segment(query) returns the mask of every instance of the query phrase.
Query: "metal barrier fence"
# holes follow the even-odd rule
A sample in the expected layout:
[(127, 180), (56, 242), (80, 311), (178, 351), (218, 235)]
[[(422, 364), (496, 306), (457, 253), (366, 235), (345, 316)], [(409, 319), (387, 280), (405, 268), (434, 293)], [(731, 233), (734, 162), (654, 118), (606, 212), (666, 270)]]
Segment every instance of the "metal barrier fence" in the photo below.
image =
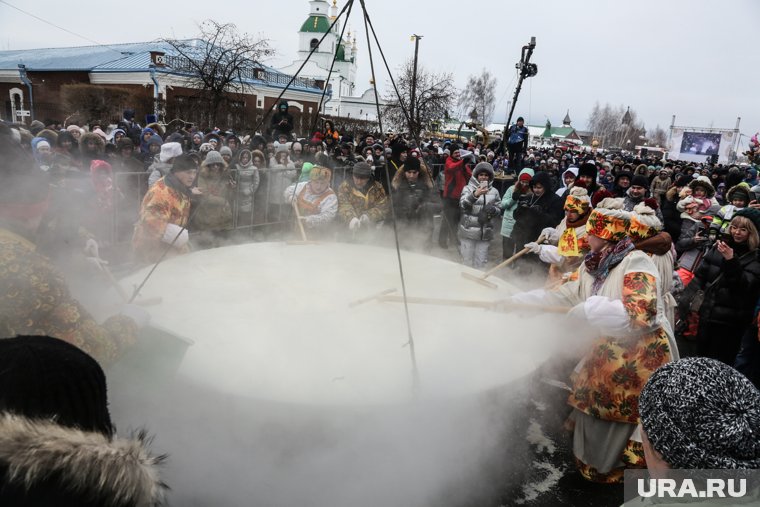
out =
[[(298, 181), (300, 176), (300, 169), (258, 169), (259, 185), (252, 194), (250, 208), (244, 205), (246, 200), (245, 186), (250, 184), (249, 177), (242, 175), (236, 170), (231, 171), (230, 176), (234, 184), (231, 193), (230, 204), (232, 211), (232, 229), (238, 236), (253, 239), (257, 237), (256, 231), (267, 233), (292, 226), (292, 216), (290, 212), (290, 203), (285, 201), (283, 194), (286, 187)], [(109, 225), (106, 240), (113, 245), (123, 245), (127, 248), (131, 239), (133, 228), (138, 219), (142, 202), (148, 190), (148, 181), (151, 172), (114, 172), (114, 203), (112, 216), (108, 219)], [(331, 186), (336, 191), (342, 182), (351, 176), (352, 165), (333, 168)]]

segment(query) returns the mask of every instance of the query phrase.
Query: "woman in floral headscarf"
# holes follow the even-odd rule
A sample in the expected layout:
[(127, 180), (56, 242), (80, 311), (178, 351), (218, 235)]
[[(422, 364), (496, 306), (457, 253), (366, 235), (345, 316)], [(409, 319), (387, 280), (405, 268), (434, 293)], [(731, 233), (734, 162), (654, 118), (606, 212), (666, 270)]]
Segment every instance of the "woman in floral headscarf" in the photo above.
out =
[(638, 397), (643, 386), (654, 371), (677, 355), (671, 330), (664, 317), (658, 270), (646, 253), (636, 249), (631, 239), (626, 236), (630, 214), (620, 209), (622, 203), (613, 199), (604, 199), (591, 213), (586, 224), (590, 250), (578, 271), (578, 279), (565, 284), (555, 291), (533, 291), (513, 296), (512, 301), (574, 306), (569, 316), (586, 322), (595, 337), (571, 375), (572, 391), (567, 402), (574, 408), (567, 424), (574, 430), (573, 448), (579, 470), (587, 480), (606, 483), (622, 482), (624, 468), (642, 468), (645, 464), (642, 445), (636, 429), (639, 422)]
[(524, 246), (539, 256), (540, 260), (550, 265), (549, 276), (547, 280), (547, 287), (553, 287), (562, 282), (565, 275), (573, 272), (582, 264), (585, 255), (590, 251), (586, 231), (586, 224), (591, 211), (590, 200), (586, 189), (578, 185), (569, 190), (564, 206), (565, 217), (556, 228), (549, 227), (542, 230), (542, 234), (547, 244), (529, 243)]

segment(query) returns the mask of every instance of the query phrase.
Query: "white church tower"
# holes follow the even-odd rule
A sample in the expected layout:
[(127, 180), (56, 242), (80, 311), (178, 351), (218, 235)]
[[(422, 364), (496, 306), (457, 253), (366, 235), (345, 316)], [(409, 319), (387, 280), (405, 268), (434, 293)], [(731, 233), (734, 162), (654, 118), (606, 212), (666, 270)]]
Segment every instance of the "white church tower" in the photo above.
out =
[[(313, 48), (317, 48), (298, 76), (323, 81), (327, 79), (333, 58), (337, 52), (329, 84), (333, 95), (326, 99), (323, 109), (323, 114), (364, 119), (376, 119), (376, 111), (374, 107), (374, 92), (370, 93), (364, 92), (361, 97), (353, 97), (356, 92), (357, 58), (358, 51), (355, 38), (347, 30), (345, 39), (340, 39), (341, 27), (341, 20), (330, 29), (338, 14), (337, 0), (332, 0), (332, 6), (325, 0), (309, 0), (310, 10), (308, 18), (302, 24), (298, 32), (299, 46), (297, 59), (288, 66), (280, 69), (283, 73), (294, 74), (306, 59)], [(320, 39), (326, 34), (325, 39), (320, 43)], [(371, 104), (367, 101), (371, 97)]]

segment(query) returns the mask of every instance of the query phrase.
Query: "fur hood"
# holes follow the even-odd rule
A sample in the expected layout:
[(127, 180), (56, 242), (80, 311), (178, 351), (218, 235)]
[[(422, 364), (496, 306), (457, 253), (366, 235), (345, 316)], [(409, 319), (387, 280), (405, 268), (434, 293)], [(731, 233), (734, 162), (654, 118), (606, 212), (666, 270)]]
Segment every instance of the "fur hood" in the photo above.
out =
[(87, 155), (89, 154), (86, 148), (86, 144), (88, 140), (94, 140), (96, 145), (96, 154), (103, 154), (105, 150), (105, 142), (100, 136), (96, 134), (91, 132), (87, 132), (81, 136), (79, 144), (80, 150), (83, 155)]
[[(142, 432), (130, 439), (110, 438), (100, 433), (83, 431), (58, 425), (50, 421), (36, 421), (8, 413), (0, 415), (0, 468), (7, 473), (0, 484), (11, 490), (22, 488), (34, 492), (36, 488), (51, 488), (51, 478), (60, 478), (72, 495), (97, 499), (98, 505), (141, 507), (162, 505), (167, 487), (160, 479), (158, 470), (166, 456), (150, 456), (147, 448), (151, 440)], [(4, 498), (5, 489), (0, 489), (0, 499)], [(56, 487), (60, 492), (65, 489)]]

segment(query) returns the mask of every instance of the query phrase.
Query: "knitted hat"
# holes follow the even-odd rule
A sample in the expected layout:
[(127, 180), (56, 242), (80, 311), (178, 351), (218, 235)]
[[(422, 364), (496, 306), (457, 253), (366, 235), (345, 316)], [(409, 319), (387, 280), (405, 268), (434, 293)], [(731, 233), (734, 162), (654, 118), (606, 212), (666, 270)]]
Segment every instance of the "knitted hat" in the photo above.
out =
[(107, 395), (106, 380), (102, 369), (94, 359), (78, 348), (62, 340), (45, 336), (21, 336), (0, 340), (0, 412), (11, 412), (33, 419), (55, 419), (57, 424), (110, 435), (113, 429), (107, 406)]
[(748, 208), (743, 208), (735, 212), (734, 218), (738, 216), (742, 216), (750, 220), (755, 227), (758, 233), (760, 233), (760, 210), (753, 208), (746, 207)]
[(646, 189), (650, 188), (649, 187), (649, 181), (647, 177), (643, 175), (637, 174), (631, 180), (631, 187), (636, 186), (642, 187)]
[(352, 174), (355, 176), (365, 178), (370, 178), (372, 169), (370, 165), (365, 162), (358, 162), (353, 166), (353, 170)]
[(739, 184), (730, 188), (726, 194), (727, 200), (730, 203), (734, 199), (743, 199), (745, 203), (749, 203), (750, 199), (750, 186), (746, 183), (743, 182)]
[(480, 173), (485, 172), (488, 174), (490, 180), (494, 179), (494, 171), (493, 167), (490, 163), (486, 162), (479, 162), (473, 170), (473, 177), (477, 178)]
[(588, 197), (588, 193), (586, 189), (582, 187), (574, 187), (571, 188), (564, 205), (564, 210), (568, 212), (574, 212), (584, 216), (590, 208), (590, 198)]
[(221, 155), (227, 155), (231, 157), (232, 155), (232, 150), (228, 146), (224, 146), (219, 149), (220, 156)]
[(625, 238), (628, 229), (630, 214), (622, 209), (622, 203), (615, 199), (606, 198), (599, 203), (596, 208), (592, 211), (586, 224), (586, 229), (587, 233), (608, 241), (617, 242)]
[(182, 148), (179, 142), (170, 142), (162, 145), (161, 150), (159, 157), (160, 161), (164, 163), (168, 163), (169, 162), (176, 157), (182, 154)]
[(404, 171), (420, 171), (421, 164), (419, 159), (415, 157), (409, 157), (404, 163), (402, 167)]
[(642, 390), (639, 401), (639, 411), (642, 425), (648, 439), (653, 447), (672, 468), (705, 469), (741, 469), (760, 468), (760, 393), (746, 377), (724, 363), (710, 358), (692, 357), (664, 365), (654, 372)]
[(525, 168), (520, 171), (518, 178), (519, 181), (531, 181), (534, 175), (535, 174), (533, 170), (528, 168)]
[(332, 171), (328, 168), (321, 166), (313, 166), (309, 172), (309, 177), (311, 181), (330, 181), (332, 176)]
[(209, 151), (204, 160), (201, 164), (202, 168), (212, 164), (220, 164), (226, 167), (227, 163), (224, 160), (221, 155), (218, 151), (213, 151)]
[(693, 191), (698, 187), (701, 187), (705, 189), (706, 195), (708, 198), (712, 198), (715, 194), (715, 189), (707, 176), (700, 176), (695, 179), (691, 181), (688, 185)]
[(655, 210), (647, 206), (643, 202), (636, 205), (630, 215), (630, 221), (628, 231), (628, 235), (635, 242), (647, 239), (656, 235), (663, 229), (663, 225), (657, 216)]

